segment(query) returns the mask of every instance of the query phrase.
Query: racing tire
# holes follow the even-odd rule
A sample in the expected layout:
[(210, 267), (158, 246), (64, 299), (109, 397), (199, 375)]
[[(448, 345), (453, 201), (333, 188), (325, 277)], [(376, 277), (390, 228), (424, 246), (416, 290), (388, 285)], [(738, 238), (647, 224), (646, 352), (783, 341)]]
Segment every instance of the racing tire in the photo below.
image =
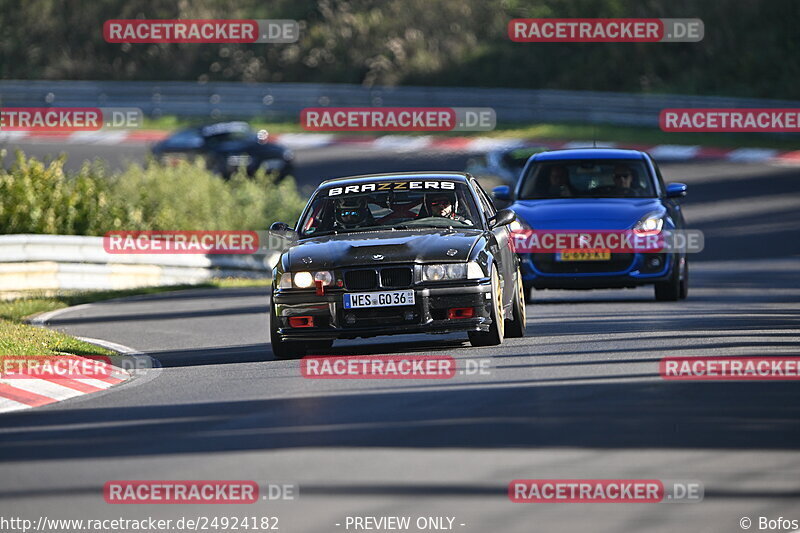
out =
[(680, 295), (679, 297), (682, 301), (688, 297), (689, 287), (689, 265), (688, 258), (685, 258), (684, 261), (683, 273), (682, 278), (680, 282)]
[(534, 287), (529, 285), (524, 285), (523, 287), (524, 299), (526, 304), (531, 304), (535, 303), (535, 299), (534, 295), (535, 291)]
[(281, 339), (277, 331), (277, 319), (273, 309), (271, 309), (270, 318), (270, 337), (271, 347), (273, 354), (276, 359), (283, 360), (294, 359), (302, 357), (306, 352), (306, 347), (305, 343), (294, 341), (286, 341)]
[[(676, 301), (680, 299), (681, 293), (681, 278), (680, 273), (681, 269), (676, 264), (672, 270), (672, 274), (667, 282), (655, 282), (655, 297), (657, 301)], [(676, 254), (675, 261), (679, 261), (679, 258)]]
[(502, 298), (502, 290), (497, 272), (497, 268), (493, 266), (491, 278), (491, 299), (493, 303), (491, 307), (491, 317), (492, 322), (488, 332), (476, 331), (472, 331), (468, 332), (469, 339), (472, 346), (476, 347), (493, 346), (499, 345), (503, 342), (505, 325)]
[(513, 301), (512, 310), (513, 316), (512, 320), (506, 320), (505, 329), (505, 336), (509, 338), (520, 338), (525, 336), (526, 332), (526, 306), (524, 288), (521, 279), (521, 275), (518, 269), (517, 274), (517, 281), (515, 285), (516, 290)]

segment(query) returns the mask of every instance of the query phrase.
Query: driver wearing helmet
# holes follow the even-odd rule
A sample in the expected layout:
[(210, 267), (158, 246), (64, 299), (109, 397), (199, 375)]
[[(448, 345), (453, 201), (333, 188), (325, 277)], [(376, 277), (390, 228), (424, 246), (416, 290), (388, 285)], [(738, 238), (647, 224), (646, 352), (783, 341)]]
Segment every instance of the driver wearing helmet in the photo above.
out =
[(378, 224), (383, 224), (397, 221), (414, 219), (418, 214), (412, 210), (421, 206), (422, 198), (418, 195), (410, 195), (406, 193), (397, 193), (394, 191), (390, 191), (386, 200), (387, 208), (392, 211), (378, 220)]
[(367, 199), (364, 197), (357, 197), (353, 198), (343, 198), (336, 200), (335, 209), (335, 225), (340, 228), (345, 229), (353, 229), (370, 225), (373, 221), (372, 216), (367, 204)]
[(458, 207), (458, 201), (455, 193), (449, 192), (438, 192), (436, 193), (429, 193), (426, 195), (425, 202), (428, 212), (431, 217), (441, 217), (461, 222), (465, 224), (472, 225), (472, 221), (462, 216), (457, 213)]

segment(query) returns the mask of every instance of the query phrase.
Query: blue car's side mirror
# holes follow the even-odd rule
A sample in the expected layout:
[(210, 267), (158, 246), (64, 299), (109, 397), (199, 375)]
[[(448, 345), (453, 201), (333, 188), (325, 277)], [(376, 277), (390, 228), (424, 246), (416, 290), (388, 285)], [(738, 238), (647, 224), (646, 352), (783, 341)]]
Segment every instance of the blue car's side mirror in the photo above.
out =
[(493, 197), (497, 200), (508, 202), (512, 201), (512, 195), (510, 187), (505, 185), (495, 187), (492, 191)]
[(666, 196), (669, 198), (681, 198), (686, 196), (687, 192), (687, 185), (682, 183), (668, 183), (666, 189)]

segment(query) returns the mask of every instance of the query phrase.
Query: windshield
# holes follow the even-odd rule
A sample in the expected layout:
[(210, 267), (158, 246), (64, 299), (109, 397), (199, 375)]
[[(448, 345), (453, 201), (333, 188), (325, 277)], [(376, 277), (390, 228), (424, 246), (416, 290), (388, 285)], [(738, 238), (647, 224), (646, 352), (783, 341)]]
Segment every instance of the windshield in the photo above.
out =
[(547, 199), (572, 197), (589, 198), (612, 198), (655, 197), (655, 191), (651, 177), (643, 161), (637, 160), (586, 160), (545, 162), (533, 165), (525, 177), (519, 199)]
[(330, 233), (365, 231), (379, 229), (448, 228), (469, 228), (480, 227), (480, 219), (471, 193), (466, 184), (449, 181), (422, 180), (418, 181), (393, 181), (365, 183), (342, 187), (332, 187), (321, 190), (315, 197), (305, 216), (298, 225), (300, 235), (305, 237)]

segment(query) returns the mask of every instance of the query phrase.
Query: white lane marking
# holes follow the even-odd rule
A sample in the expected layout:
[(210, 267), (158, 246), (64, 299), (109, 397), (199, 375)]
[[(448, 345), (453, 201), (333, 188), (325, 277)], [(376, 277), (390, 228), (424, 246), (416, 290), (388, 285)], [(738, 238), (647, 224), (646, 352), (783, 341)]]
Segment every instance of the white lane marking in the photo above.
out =
[(563, 149), (587, 148), (591, 148), (596, 146), (598, 148), (616, 148), (618, 145), (618, 143), (612, 142), (605, 142), (585, 141), (572, 141), (564, 144)]
[(102, 389), (106, 389), (116, 384), (92, 378), (80, 378), (75, 380), (87, 385)]
[(671, 145), (655, 145), (649, 152), (652, 157), (656, 159), (694, 159), (702, 148), (699, 146)]
[(738, 148), (728, 153), (725, 157), (727, 160), (739, 162), (759, 162), (771, 159), (773, 157), (778, 154), (778, 150), (761, 148)]
[(0, 396), (0, 413), (8, 412), (30, 408), (31, 406)]
[(68, 307), (42, 313), (35, 316), (28, 322), (33, 325), (39, 327), (44, 327), (46, 324), (48, 322), (58, 315), (68, 310), (77, 310), (85, 307), (90, 304), (82, 304), (72, 307)]
[(373, 148), (388, 149), (403, 151), (407, 151), (422, 150), (427, 148), (432, 145), (433, 141), (432, 136), (422, 136), (416, 137), (410, 136), (386, 135), (376, 139), (373, 143)]
[(72, 143), (103, 144), (118, 144), (124, 142), (128, 137), (128, 131), (110, 131), (106, 132), (102, 131), (82, 131), (73, 133), (69, 137), (67, 142)]
[(28, 136), (28, 132), (24, 131), (0, 131), (0, 141), (16, 141), (24, 138)]
[(501, 149), (511, 148), (524, 145), (524, 141), (521, 139), (507, 139), (483, 137), (477, 137), (468, 143), (464, 148), (468, 150), (477, 151), (487, 151)]
[(41, 379), (24, 378), (20, 379), (8, 379), (0, 380), (7, 385), (56, 400), (62, 400), (86, 394), (82, 392), (63, 385)]
[(334, 142), (336, 137), (332, 134), (319, 134), (288, 133), (275, 135), (277, 142), (293, 149), (310, 148), (314, 148), (326, 146)]

